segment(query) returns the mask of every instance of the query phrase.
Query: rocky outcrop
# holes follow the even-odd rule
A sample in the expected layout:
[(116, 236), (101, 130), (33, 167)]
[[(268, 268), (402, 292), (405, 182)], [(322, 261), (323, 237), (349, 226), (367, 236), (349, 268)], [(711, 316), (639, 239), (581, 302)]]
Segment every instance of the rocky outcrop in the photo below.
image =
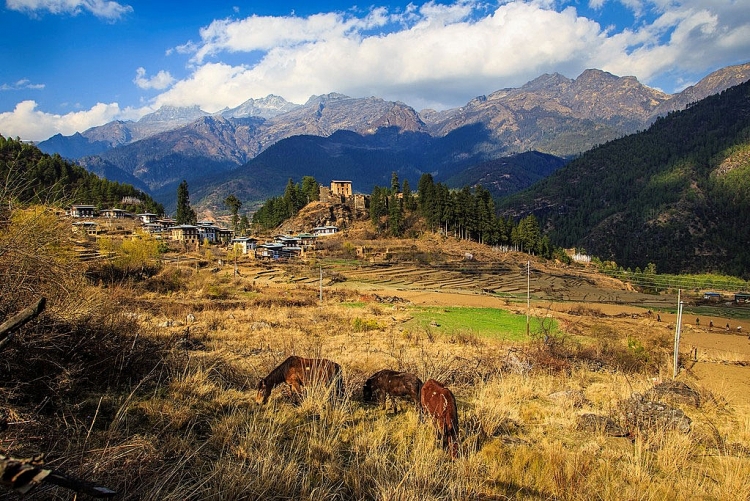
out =
[(682, 381), (668, 381), (658, 384), (644, 394), (645, 399), (658, 401), (673, 405), (688, 405), (696, 408), (700, 407), (701, 401), (699, 393)]
[(692, 420), (681, 410), (670, 406), (664, 403), (649, 400), (638, 394), (633, 394), (630, 398), (622, 403), (622, 408), (626, 425), (629, 430), (638, 430), (646, 433), (657, 430), (676, 430), (683, 433), (689, 433), (691, 428)]
[(576, 427), (578, 430), (593, 433), (601, 433), (611, 436), (632, 436), (638, 433), (646, 435), (659, 431), (675, 430), (681, 433), (690, 433), (692, 421), (683, 410), (673, 406), (678, 404), (696, 407), (700, 406), (700, 397), (697, 391), (685, 383), (677, 381), (671, 381), (656, 385), (643, 394), (633, 393), (630, 398), (620, 401), (613, 416), (605, 416), (588, 413), (579, 416)]

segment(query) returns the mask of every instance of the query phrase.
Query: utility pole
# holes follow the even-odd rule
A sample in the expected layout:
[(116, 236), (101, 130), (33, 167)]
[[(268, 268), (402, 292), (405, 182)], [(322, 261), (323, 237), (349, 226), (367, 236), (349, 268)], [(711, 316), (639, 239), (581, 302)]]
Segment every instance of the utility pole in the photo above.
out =
[(681, 300), (681, 289), (678, 289), (678, 301), (677, 318), (675, 331), (674, 346), (673, 373), (673, 378), (674, 380), (677, 376), (679, 368), (678, 366), (679, 347), (683, 306), (683, 302)]
[(527, 301), (526, 324), (526, 336), (529, 337), (530, 333), (530, 316), (529, 318), (530, 312), (530, 259), (527, 263)]
[(320, 287), (319, 292), (319, 300), (321, 307), (323, 303), (323, 295), (322, 266), (319, 266), (320, 279), (319, 280)]

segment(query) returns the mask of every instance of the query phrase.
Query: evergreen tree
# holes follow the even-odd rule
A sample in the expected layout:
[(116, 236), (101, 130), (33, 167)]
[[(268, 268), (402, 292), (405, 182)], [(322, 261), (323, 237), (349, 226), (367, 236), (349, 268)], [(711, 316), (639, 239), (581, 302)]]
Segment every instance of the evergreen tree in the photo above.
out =
[(178, 224), (187, 224), (194, 225), (197, 221), (197, 216), (190, 204), (188, 185), (186, 180), (183, 180), (178, 187), (177, 192), (177, 209), (175, 218)]
[(409, 182), (405, 179), (402, 184), (403, 202), (405, 210), (412, 211), (416, 209), (416, 203), (415, 198), (411, 190)]
[(283, 197), (284, 202), (286, 206), (286, 212), (282, 215), (284, 215), (284, 219), (291, 217), (299, 210), (300, 206), (300, 198), (299, 193), (297, 187), (290, 178), (288, 181)]
[(521, 246), (521, 250), (528, 253), (540, 253), (541, 233), (538, 221), (533, 214), (522, 219), (518, 225), (518, 242)]
[(391, 194), (395, 194), (400, 192), (400, 185), (397, 173), (394, 171), (392, 172), (391, 183), (391, 191), (390, 189)]
[(397, 193), (393, 193), (388, 200), (388, 219), (389, 233), (395, 237), (399, 237), (403, 234), (404, 228), (404, 223), (401, 200), (398, 197)]
[(232, 217), (232, 227), (236, 234), (238, 233), (238, 229), (239, 217), (238, 213), (242, 203), (233, 193), (224, 200), (224, 204), (229, 207)]
[(388, 215), (387, 201), (387, 197), (384, 189), (378, 186), (375, 186), (372, 192), (370, 202), (370, 218), (373, 225), (379, 232), (382, 228), (381, 221), (382, 217)]
[(305, 176), (302, 178), (301, 189), (302, 197), (305, 204), (315, 201), (319, 200), (320, 190), (320, 185), (313, 176)]

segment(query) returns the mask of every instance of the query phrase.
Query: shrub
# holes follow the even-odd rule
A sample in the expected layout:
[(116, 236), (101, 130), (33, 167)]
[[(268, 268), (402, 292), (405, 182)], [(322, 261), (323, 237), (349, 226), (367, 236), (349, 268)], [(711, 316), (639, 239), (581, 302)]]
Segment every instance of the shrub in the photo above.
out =
[(359, 333), (363, 332), (367, 332), (382, 329), (375, 319), (364, 319), (357, 317), (352, 320), (352, 327), (353, 331)]

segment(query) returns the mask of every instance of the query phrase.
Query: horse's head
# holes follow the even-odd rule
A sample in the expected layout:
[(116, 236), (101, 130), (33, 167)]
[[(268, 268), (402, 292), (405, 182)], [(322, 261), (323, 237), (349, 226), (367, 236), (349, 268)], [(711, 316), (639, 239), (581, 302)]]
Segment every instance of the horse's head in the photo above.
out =
[(257, 386), (256, 403), (263, 405), (266, 403), (271, 393), (271, 387), (267, 383), (266, 378), (260, 380)]

